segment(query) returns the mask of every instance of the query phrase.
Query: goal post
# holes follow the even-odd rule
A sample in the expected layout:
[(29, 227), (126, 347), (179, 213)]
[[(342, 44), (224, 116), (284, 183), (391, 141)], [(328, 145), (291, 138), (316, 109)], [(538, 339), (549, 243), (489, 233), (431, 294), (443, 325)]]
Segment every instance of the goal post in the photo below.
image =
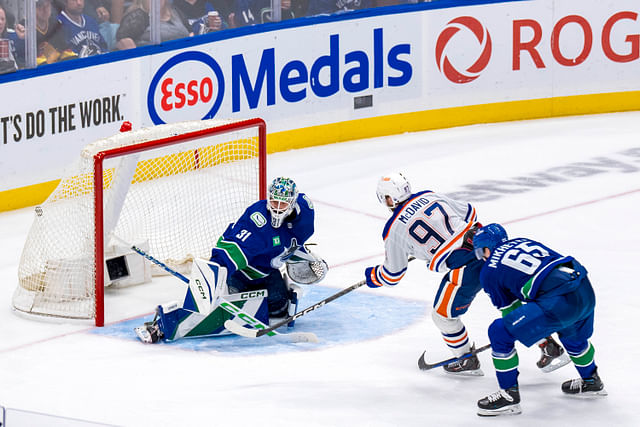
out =
[(159, 273), (146, 261), (110, 236), (115, 235), (148, 251), (173, 269), (187, 273), (194, 257), (208, 258), (212, 248), (229, 223), (235, 221), (249, 204), (266, 197), (266, 124), (261, 118), (245, 120), (206, 120), (162, 125), (118, 134), (89, 144), (47, 200), (35, 209), (36, 214), (24, 247), (18, 270), (18, 285), (13, 297), (13, 307), (18, 312), (31, 315), (67, 319), (94, 319), (96, 326), (103, 326), (105, 319), (104, 291), (106, 286), (120, 287), (149, 281), (151, 274)]

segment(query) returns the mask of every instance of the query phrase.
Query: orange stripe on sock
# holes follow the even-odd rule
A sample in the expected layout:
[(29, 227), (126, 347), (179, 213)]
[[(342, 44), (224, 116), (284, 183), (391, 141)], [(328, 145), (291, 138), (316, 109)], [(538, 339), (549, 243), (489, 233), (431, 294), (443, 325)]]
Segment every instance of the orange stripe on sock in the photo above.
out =
[(468, 335), (465, 331), (465, 333), (464, 336), (456, 340), (451, 340), (443, 337), (443, 340), (447, 343), (456, 344), (461, 342), (467, 339)]

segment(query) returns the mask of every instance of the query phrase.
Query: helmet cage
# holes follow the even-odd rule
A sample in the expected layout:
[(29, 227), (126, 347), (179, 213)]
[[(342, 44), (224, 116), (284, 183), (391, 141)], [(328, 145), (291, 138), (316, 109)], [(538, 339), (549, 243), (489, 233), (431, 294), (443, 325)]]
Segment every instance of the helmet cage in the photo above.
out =
[(273, 180), (268, 189), (267, 208), (271, 215), (271, 225), (275, 228), (279, 228), (287, 217), (291, 214), (296, 207), (297, 203), (298, 190), (296, 184), (291, 178), (280, 177)]

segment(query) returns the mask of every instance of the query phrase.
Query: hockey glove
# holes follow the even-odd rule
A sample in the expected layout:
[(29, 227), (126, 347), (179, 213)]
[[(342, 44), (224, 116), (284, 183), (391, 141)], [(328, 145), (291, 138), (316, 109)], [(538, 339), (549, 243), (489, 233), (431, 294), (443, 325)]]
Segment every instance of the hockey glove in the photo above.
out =
[(381, 266), (378, 266), (374, 267), (370, 267), (365, 269), (365, 277), (367, 286), (371, 288), (378, 288), (383, 286), (383, 284), (379, 282), (376, 276), (376, 269), (380, 267)]
[(473, 244), (473, 239), (478, 229), (482, 227), (482, 223), (476, 222), (465, 234), (463, 238), (463, 242), (461, 247), (465, 249), (472, 250), (474, 249)]

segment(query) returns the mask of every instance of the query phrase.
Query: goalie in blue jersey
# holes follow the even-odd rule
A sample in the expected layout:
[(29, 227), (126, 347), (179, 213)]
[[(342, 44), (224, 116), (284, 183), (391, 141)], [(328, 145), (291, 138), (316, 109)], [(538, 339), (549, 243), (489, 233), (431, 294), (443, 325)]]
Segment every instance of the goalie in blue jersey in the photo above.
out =
[(314, 284), (323, 279), (328, 269), (326, 262), (308, 249), (305, 244), (314, 232), (314, 208), (310, 199), (303, 193), (299, 193), (295, 182), (291, 178), (280, 177), (273, 180), (269, 187), (267, 200), (261, 200), (249, 206), (237, 221), (229, 225), (214, 247), (209, 260), (195, 259), (188, 288), (182, 304), (174, 303), (157, 306), (155, 319), (136, 329), (137, 336), (144, 342), (154, 343), (160, 340), (175, 340), (180, 338), (225, 335), (231, 333), (224, 328), (224, 322), (234, 316), (231, 311), (242, 310), (236, 318), (253, 327), (264, 327), (274, 318), (279, 320), (295, 314), (301, 289), (297, 284)]
[(607, 394), (598, 373), (594, 358), (594, 348), (589, 340), (593, 333), (595, 296), (585, 268), (572, 256), (564, 256), (538, 242), (525, 238), (508, 239), (506, 231), (498, 224), (490, 224), (479, 229), (474, 237), (473, 243), (477, 258), (484, 261), (480, 271), (480, 282), (494, 305), (502, 311), (503, 317), (495, 320), (488, 328), (492, 351), (492, 355), (500, 390), (478, 401), (478, 415), (489, 416), (521, 413), (518, 383), (518, 355), (515, 348), (515, 340), (529, 347), (555, 331), (579, 373), (580, 378), (564, 382), (561, 388), (566, 395), (595, 396)]

